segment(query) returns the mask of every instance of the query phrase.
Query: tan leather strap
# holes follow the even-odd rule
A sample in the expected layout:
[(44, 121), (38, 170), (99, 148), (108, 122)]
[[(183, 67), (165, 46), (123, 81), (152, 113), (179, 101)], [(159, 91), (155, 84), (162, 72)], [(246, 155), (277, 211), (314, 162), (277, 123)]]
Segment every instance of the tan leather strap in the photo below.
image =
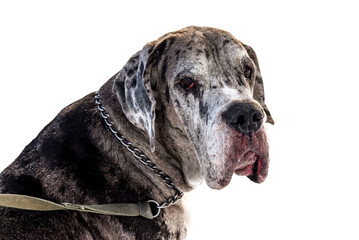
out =
[(21, 209), (25, 210), (44, 211), (67, 210), (73, 210), (83, 212), (88, 212), (92, 213), (101, 214), (121, 216), (142, 216), (149, 219), (153, 219), (155, 217), (152, 212), (149, 202), (142, 202), (137, 204), (129, 203), (110, 204), (96, 205), (85, 205), (66, 203), (59, 204), (46, 200), (29, 196), (24, 195), (10, 194), (0, 194), (0, 206)]

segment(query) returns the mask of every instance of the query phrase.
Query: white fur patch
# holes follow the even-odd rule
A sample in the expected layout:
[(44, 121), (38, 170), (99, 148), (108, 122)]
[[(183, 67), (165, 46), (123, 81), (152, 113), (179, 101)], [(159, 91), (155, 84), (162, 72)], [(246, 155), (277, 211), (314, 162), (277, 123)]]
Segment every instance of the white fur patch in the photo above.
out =
[(247, 88), (241, 87), (239, 89), (234, 89), (227, 86), (224, 86), (221, 90), (223, 94), (229, 101), (229, 102), (234, 101), (246, 101), (253, 100), (252, 95), (252, 94)]

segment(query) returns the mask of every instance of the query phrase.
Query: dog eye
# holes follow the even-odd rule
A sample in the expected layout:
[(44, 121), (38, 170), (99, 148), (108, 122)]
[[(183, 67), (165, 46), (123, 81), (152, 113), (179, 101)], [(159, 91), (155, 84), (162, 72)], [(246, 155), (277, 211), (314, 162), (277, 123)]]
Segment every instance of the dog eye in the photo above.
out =
[(252, 72), (252, 70), (248, 67), (246, 67), (244, 71), (244, 76), (247, 78), (251, 78)]
[(192, 78), (188, 77), (181, 79), (180, 83), (182, 87), (186, 89), (187, 90), (188, 90), (194, 87), (195, 85), (195, 84)]

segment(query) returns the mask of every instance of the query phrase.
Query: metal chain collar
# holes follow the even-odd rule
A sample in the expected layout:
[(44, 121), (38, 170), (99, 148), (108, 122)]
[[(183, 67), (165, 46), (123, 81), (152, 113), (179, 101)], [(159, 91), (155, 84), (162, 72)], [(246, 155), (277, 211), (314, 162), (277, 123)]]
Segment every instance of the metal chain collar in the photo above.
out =
[(128, 140), (117, 131), (113, 129), (114, 123), (111, 121), (110, 116), (106, 111), (105, 107), (103, 107), (99, 98), (99, 94), (100, 93), (96, 92), (95, 97), (95, 102), (100, 113), (106, 124), (110, 130), (114, 135), (127, 150), (131, 152), (136, 159), (137, 159), (150, 170), (152, 171), (163, 180), (167, 187), (175, 191), (175, 195), (169, 197), (166, 201), (161, 204), (158, 203), (154, 200), (147, 201), (154, 203), (158, 209), (158, 211), (155, 217), (159, 215), (161, 209), (171, 206), (183, 197), (184, 193), (179, 190), (173, 183), (170, 179), (170, 177), (163, 172), (140, 150), (136, 147)]

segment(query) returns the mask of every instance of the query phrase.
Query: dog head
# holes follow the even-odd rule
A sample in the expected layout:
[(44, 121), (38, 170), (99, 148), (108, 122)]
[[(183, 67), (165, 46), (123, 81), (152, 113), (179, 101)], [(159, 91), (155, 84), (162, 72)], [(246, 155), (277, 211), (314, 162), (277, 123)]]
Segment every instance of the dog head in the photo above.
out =
[[(116, 77), (113, 90), (117, 95), (123, 111), (130, 122), (147, 133), (152, 151), (155, 149), (155, 134), (160, 134), (161, 129), (166, 129), (168, 140), (172, 142), (174, 152), (181, 152), (180, 157), (182, 162), (183, 172), (189, 182), (203, 178), (211, 188), (220, 189), (226, 186), (230, 181), (233, 174), (248, 176), (251, 180), (259, 183), (264, 181), (267, 175), (269, 159), (268, 148), (264, 126), (264, 122), (275, 124), (265, 103), (263, 84), (256, 55), (252, 48), (242, 43), (227, 32), (218, 29), (197, 27), (189, 27), (166, 35), (156, 41), (146, 44), (144, 48), (133, 56)], [(156, 112), (161, 115), (161, 127), (156, 126)], [(200, 166), (195, 168), (190, 166)]]

